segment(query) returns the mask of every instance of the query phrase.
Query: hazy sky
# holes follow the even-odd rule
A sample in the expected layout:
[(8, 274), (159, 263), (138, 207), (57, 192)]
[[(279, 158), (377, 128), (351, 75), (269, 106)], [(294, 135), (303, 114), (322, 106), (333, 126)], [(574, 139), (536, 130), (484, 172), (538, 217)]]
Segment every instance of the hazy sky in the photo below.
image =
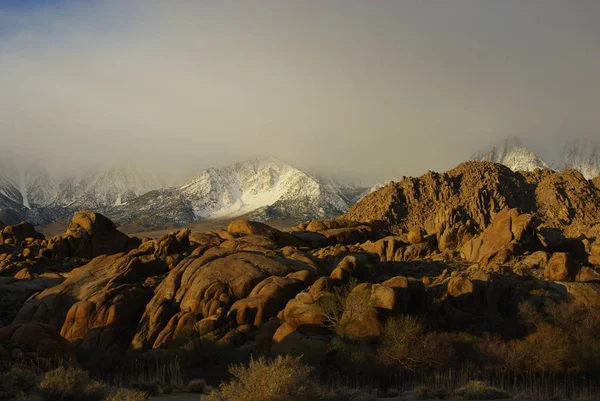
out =
[(541, 152), (554, 152), (560, 143), (574, 135), (600, 139), (600, 0), (263, 0), (195, 0), (33, 1), (0, 0), (0, 143), (4, 151), (14, 151), (77, 170), (90, 163), (140, 163), (151, 169), (188, 172), (262, 155), (273, 155), (294, 165), (356, 176), (369, 181), (450, 168), (495, 140), (517, 134)]

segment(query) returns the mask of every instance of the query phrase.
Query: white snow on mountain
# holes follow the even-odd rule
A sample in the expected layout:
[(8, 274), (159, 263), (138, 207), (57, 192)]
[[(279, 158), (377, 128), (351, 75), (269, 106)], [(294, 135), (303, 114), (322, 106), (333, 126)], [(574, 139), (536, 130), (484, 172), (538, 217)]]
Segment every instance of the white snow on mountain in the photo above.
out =
[(154, 176), (143, 172), (134, 167), (128, 166), (117, 166), (119, 167), (89, 169), (61, 181), (52, 203), (56, 206), (90, 208), (103, 208), (121, 205), (128, 201), (153, 190), (163, 187), (162, 181)]
[(368, 195), (382, 188), (387, 185), (387, 183), (381, 182), (379, 182), (364, 191), (357, 197), (356, 202), (360, 201), (361, 200)]
[(22, 205), (26, 208), (35, 208), (44, 206), (50, 203), (56, 192), (56, 184), (52, 176), (42, 168), (34, 164), (17, 162), (11, 158), (2, 158), (0, 165), (0, 193), (13, 201)]
[(209, 169), (202, 172), (187, 184), (180, 188), (181, 195), (188, 200), (196, 217), (201, 219), (239, 216), (279, 202), (304, 202), (307, 208), (317, 205), (317, 213), (321, 208), (323, 217), (327, 214), (326, 208), (330, 207), (341, 212), (346, 210), (350, 206), (338, 193), (307, 174), (272, 157), (260, 159), (252, 159), (229, 166)]
[(532, 171), (539, 168), (549, 168), (549, 165), (545, 162), (534, 152), (524, 147), (519, 139), (515, 137), (504, 141), (494, 146), (489, 151), (479, 152), (472, 156), (472, 160), (496, 162), (503, 164), (514, 171)]
[(560, 169), (575, 169), (581, 172), (587, 180), (600, 176), (600, 144), (580, 139), (575, 139), (566, 145), (563, 152), (560, 164)]

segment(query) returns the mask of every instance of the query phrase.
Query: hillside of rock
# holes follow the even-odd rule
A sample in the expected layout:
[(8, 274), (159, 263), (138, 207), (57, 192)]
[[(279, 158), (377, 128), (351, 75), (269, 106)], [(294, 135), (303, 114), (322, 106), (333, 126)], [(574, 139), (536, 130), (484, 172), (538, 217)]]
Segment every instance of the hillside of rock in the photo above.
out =
[(418, 178), (410, 177), (390, 184), (368, 195), (352, 207), (342, 218), (355, 221), (382, 223), (399, 233), (420, 226), (428, 233), (443, 236), (457, 230), (468, 232), (479, 231), (489, 225), (493, 216), (505, 207), (516, 208), (525, 213), (531, 213), (540, 231), (553, 237), (560, 236), (571, 238), (596, 233), (600, 222), (599, 190), (594, 181), (587, 181), (580, 172), (573, 170), (555, 172), (547, 169), (530, 172), (515, 172), (500, 164), (474, 161), (464, 163), (445, 173), (430, 172)]

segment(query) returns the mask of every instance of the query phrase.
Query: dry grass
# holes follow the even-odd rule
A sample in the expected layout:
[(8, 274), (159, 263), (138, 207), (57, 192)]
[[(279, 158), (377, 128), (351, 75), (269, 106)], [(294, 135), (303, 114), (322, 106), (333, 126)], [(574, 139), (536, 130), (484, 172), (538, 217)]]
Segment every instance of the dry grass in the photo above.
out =
[(322, 399), (317, 385), (310, 379), (311, 368), (301, 363), (298, 358), (280, 356), (271, 361), (261, 358), (256, 360), (252, 360), (248, 366), (236, 365), (229, 368), (233, 378), (229, 383), (222, 384), (219, 389), (204, 397), (202, 401), (316, 401)]
[(60, 367), (60, 368), (47, 372), (38, 387), (38, 393), (44, 401), (102, 401), (108, 393), (107, 388), (103, 385), (97, 382), (90, 380), (87, 372), (77, 369)]
[(489, 386), (489, 384), (481, 381), (473, 381), (455, 391), (455, 394), (467, 400), (494, 400), (509, 399), (511, 398), (510, 394), (502, 390)]
[(413, 371), (424, 369), (441, 369), (447, 365), (453, 353), (452, 344), (443, 337), (435, 333), (425, 333), (421, 323), (412, 316), (405, 315), (388, 319), (384, 326), (380, 343), (377, 353), (377, 362), (383, 365)]
[(141, 391), (133, 390), (119, 389), (108, 396), (103, 401), (145, 401), (149, 399), (149, 394), (145, 392)]

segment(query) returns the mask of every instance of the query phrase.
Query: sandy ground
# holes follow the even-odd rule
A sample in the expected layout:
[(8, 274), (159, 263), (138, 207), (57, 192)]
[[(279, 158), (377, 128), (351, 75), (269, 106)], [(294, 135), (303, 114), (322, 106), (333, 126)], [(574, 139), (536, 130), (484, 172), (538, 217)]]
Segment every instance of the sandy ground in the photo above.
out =
[[(168, 233), (177, 231), (185, 227), (190, 228), (192, 232), (203, 232), (222, 229), (226, 227), (232, 221), (238, 219), (242, 219), (246, 216), (240, 216), (240, 217), (225, 219), (205, 220), (189, 224), (182, 227), (166, 227), (158, 229), (149, 229), (140, 225), (134, 224), (127, 224), (119, 226), (118, 229), (128, 235), (139, 237), (158, 238)], [(52, 237), (64, 233), (69, 225), (69, 221), (60, 221), (44, 226), (37, 226), (36, 229), (47, 237)], [(288, 229), (300, 223), (298, 219), (283, 219), (279, 220), (271, 220), (266, 223), (275, 228), (282, 230)]]

